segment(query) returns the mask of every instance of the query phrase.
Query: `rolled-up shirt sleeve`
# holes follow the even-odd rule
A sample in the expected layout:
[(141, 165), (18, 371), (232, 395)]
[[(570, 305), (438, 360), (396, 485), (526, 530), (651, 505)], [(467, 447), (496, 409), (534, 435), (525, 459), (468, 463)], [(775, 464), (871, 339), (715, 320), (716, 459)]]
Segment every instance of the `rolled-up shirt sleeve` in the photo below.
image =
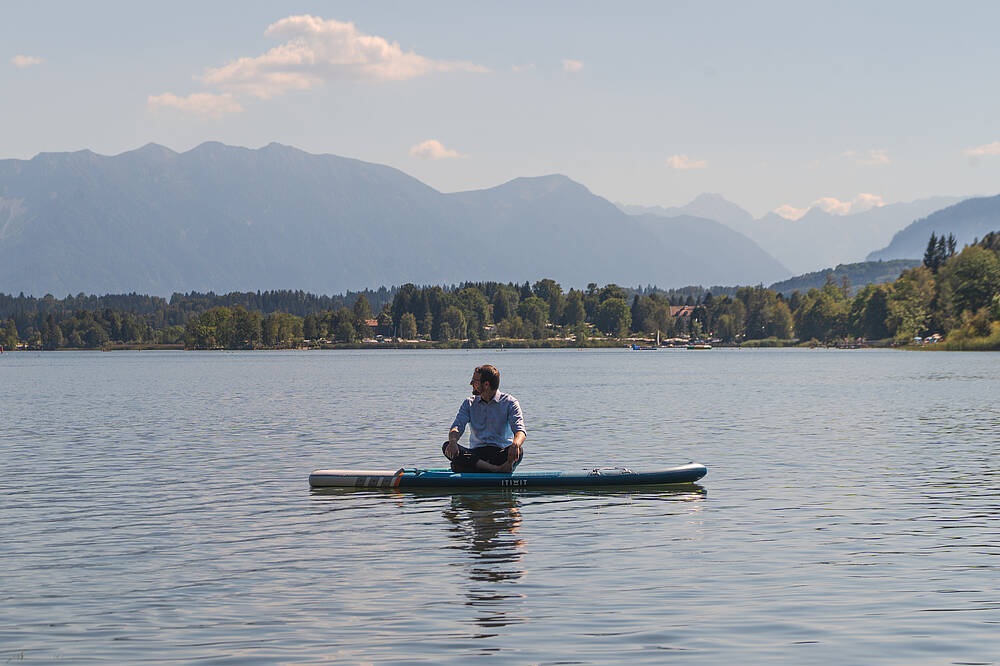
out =
[(464, 433), (466, 427), (470, 421), (470, 404), (468, 400), (462, 402), (459, 410), (452, 424), (452, 429), (457, 429), (460, 436)]
[(512, 434), (518, 432), (518, 431), (526, 433), (521, 407), (516, 399), (511, 399), (511, 404), (508, 413), (508, 422)]

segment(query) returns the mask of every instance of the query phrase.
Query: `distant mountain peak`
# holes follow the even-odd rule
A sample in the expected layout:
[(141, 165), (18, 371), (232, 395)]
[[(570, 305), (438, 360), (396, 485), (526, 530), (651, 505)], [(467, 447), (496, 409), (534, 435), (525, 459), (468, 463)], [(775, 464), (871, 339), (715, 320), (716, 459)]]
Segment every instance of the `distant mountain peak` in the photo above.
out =
[(41, 152), (31, 159), (33, 160), (45, 161), (55, 159), (78, 158), (94, 158), (99, 156), (90, 149), (83, 149), (77, 151), (55, 152)]
[(716, 193), (706, 193), (708, 192), (697, 195), (690, 203), (692, 204), (699, 203), (724, 203), (734, 205), (736, 205), (726, 199), (722, 194)]
[(487, 188), (497, 192), (514, 193), (523, 200), (535, 200), (562, 189), (570, 188), (590, 194), (589, 190), (581, 184), (562, 174), (551, 174), (534, 177), (519, 177), (502, 184), (494, 188)]
[(131, 155), (151, 159), (159, 159), (172, 158), (178, 156), (177, 152), (154, 142), (150, 142), (139, 148), (121, 154), (124, 155)]
[(262, 147), (256, 152), (263, 152), (283, 154), (311, 154), (299, 148), (273, 141)]

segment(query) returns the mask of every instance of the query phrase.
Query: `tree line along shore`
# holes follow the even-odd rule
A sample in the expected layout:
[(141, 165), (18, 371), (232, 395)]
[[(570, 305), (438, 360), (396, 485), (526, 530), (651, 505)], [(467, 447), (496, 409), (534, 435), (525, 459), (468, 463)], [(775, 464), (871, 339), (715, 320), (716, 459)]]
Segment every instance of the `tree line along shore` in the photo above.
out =
[(956, 252), (954, 239), (931, 235), (922, 264), (906, 271), (893, 282), (866, 285), (855, 293), (847, 283), (828, 280), (824, 286), (786, 296), (762, 286), (661, 290), (651, 287), (630, 289), (613, 284), (564, 291), (556, 281), (545, 278), (532, 283), (469, 282), (450, 286), (404, 285), (326, 297), (292, 291), (175, 294), (170, 300), (136, 294), (34, 298), (0, 294), (0, 345), (4, 350), (35, 349), (187, 348), (192, 349), (354, 348), (367, 346), (452, 347), (508, 346), (513, 347), (618, 346), (626, 339), (706, 338), (727, 345), (762, 346), (813, 345), (909, 345), (931, 339), (937, 349), (1000, 350), (1000, 232), (994, 232)]

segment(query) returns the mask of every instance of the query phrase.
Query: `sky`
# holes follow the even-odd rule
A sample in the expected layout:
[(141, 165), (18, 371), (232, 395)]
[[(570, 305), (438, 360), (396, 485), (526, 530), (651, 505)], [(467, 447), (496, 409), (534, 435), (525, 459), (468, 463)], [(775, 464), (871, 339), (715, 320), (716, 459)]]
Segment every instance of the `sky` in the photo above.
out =
[(274, 142), (393, 166), (444, 192), (492, 187), (518, 177), (563, 173), (610, 201), (650, 206), (681, 206), (703, 192), (719, 193), (758, 216), (775, 209), (793, 219), (813, 204), (838, 213), (937, 195), (990, 195), (1000, 193), (1000, 3), (972, 2), (424, 2), (209, 2), (4, 2), (0, 14), (0, 159), (86, 149), (110, 156), (154, 142), (182, 152), (208, 140), (255, 148)]

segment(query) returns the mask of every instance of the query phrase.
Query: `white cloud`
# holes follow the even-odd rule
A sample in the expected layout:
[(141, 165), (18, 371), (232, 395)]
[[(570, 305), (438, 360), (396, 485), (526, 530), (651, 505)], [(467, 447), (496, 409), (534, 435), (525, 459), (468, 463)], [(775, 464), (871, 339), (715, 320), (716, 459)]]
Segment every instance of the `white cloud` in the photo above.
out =
[(410, 79), (436, 71), (457, 71), (486, 72), (487, 68), (467, 62), (438, 61), (410, 52), (404, 52), (399, 44), (378, 36), (360, 33), (352, 22), (343, 22), (305, 15), (286, 17), (268, 27), (264, 35), (286, 41), (260, 56), (240, 58), (220, 67), (207, 69), (200, 78), (205, 84), (233, 91), (245, 92), (265, 99), (292, 90), (307, 90), (330, 80), (344, 79), (386, 81)]
[(570, 59), (563, 59), (562, 64), (563, 70), (569, 72), (578, 72), (583, 69), (584, 66), (582, 62), (576, 60)]
[(461, 154), (454, 150), (445, 148), (439, 141), (432, 139), (421, 142), (410, 149), (410, 155), (416, 157), (423, 159), (438, 160), (445, 159), (465, 158), (469, 156)]
[(862, 212), (886, 205), (882, 197), (868, 193), (860, 193), (854, 198), (850, 212), (855, 213)]
[(880, 196), (867, 193), (861, 193), (849, 201), (841, 201), (833, 197), (823, 197), (814, 201), (807, 208), (797, 208), (787, 204), (775, 209), (775, 213), (789, 220), (798, 220), (813, 208), (818, 208), (828, 213), (840, 216), (864, 212), (885, 205), (884, 200)]
[(780, 216), (789, 220), (797, 220), (807, 213), (809, 208), (796, 208), (788, 204), (780, 206), (773, 211)]
[(861, 152), (853, 150), (848, 150), (841, 154), (841, 157), (852, 159), (859, 165), (868, 166), (889, 165), (891, 161), (887, 154), (887, 149), (871, 149), (866, 152)]
[(1000, 141), (989, 143), (973, 148), (967, 149), (963, 152), (968, 156), (976, 157), (987, 156), (1000, 155)]
[(206, 118), (217, 119), (228, 113), (236, 113), (244, 111), (242, 107), (229, 93), (220, 95), (208, 93), (197, 93), (191, 94), (186, 97), (180, 97), (171, 93), (166, 93), (156, 96), (150, 95), (147, 99), (147, 106), (152, 109), (174, 109)]
[(43, 63), (43, 59), (38, 57), (19, 54), (11, 58), (10, 62), (19, 68), (25, 68)]
[(533, 64), (517, 65), (513, 65), (511, 68), (513, 72), (521, 72), (534, 70), (536, 67), (536, 65), (532, 63)]
[(668, 167), (679, 170), (698, 169), (707, 168), (707, 161), (703, 160), (694, 160), (683, 154), (675, 154), (667, 159), (666, 163)]

